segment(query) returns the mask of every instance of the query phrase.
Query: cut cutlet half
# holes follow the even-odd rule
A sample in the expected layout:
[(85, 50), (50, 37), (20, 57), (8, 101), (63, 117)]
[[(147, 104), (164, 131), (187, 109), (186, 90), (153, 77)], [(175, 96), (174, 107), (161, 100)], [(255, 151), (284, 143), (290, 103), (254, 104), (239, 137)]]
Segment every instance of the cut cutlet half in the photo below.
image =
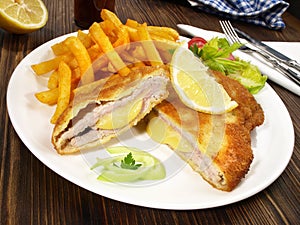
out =
[(147, 132), (154, 140), (168, 145), (184, 160), (211, 185), (219, 190), (230, 191), (234, 189), (246, 175), (250, 167), (253, 157), (250, 131), (264, 122), (264, 114), (262, 109), (253, 96), (238, 82), (217, 72), (210, 71), (216, 79), (225, 89), (232, 99), (240, 105), (232, 111), (219, 115), (214, 115), (197, 112), (187, 107), (180, 101), (175, 92), (170, 91), (169, 97), (156, 107), (148, 118)]
[(164, 66), (158, 67), (144, 67), (134, 70), (126, 76), (121, 76), (117, 74), (84, 86), (79, 87), (74, 93), (74, 97), (73, 101), (58, 120), (54, 128), (52, 135), (52, 143), (59, 154), (67, 154), (94, 147), (100, 144), (108, 142), (111, 138), (115, 137), (135, 125), (150, 112), (152, 108), (164, 100), (168, 95), (167, 85), (169, 81), (169, 72)]

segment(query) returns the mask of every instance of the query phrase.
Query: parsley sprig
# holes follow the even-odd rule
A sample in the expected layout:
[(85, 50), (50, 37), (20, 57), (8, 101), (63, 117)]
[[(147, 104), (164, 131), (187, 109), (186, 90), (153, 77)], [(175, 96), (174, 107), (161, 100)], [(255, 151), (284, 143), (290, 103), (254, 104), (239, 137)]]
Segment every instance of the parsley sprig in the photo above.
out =
[(120, 167), (124, 169), (136, 170), (137, 169), (141, 166), (143, 165), (139, 163), (136, 163), (135, 158), (134, 160), (133, 156), (131, 152), (127, 154), (124, 158), (124, 159), (121, 160), (120, 166), (118, 166), (115, 162), (114, 164), (115, 166)]

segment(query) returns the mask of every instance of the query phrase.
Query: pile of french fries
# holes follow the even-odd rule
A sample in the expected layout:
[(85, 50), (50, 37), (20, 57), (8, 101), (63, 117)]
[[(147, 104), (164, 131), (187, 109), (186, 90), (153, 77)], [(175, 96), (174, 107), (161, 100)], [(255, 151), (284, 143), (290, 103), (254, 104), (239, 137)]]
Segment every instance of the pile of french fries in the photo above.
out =
[(141, 24), (134, 20), (128, 19), (124, 25), (117, 16), (111, 11), (104, 9), (101, 13), (102, 22), (92, 24), (86, 33), (79, 29), (76, 36), (72, 36), (59, 43), (55, 44), (51, 47), (55, 57), (52, 59), (35, 64), (31, 66), (36, 75), (44, 75), (49, 76), (47, 90), (35, 94), (36, 98), (41, 102), (50, 105), (56, 105), (56, 109), (50, 121), (51, 123), (55, 124), (61, 114), (68, 106), (73, 97), (74, 90), (80, 86), (88, 84), (102, 78), (95, 75), (95, 64), (97, 69), (112, 74), (117, 73), (121, 76), (125, 76), (132, 70), (138, 67), (150, 65), (160, 65), (165, 63), (164, 59), (169, 52), (163, 45), (173, 46), (174, 50), (179, 45), (178, 41), (179, 35), (177, 31), (171, 28), (155, 26), (149, 26), (145, 23)]

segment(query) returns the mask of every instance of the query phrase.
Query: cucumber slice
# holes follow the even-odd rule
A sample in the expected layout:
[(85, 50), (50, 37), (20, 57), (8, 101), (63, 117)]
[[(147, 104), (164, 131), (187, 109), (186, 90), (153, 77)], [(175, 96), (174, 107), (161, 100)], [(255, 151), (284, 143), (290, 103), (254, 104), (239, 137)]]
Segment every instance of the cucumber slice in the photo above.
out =
[[(102, 167), (101, 173), (97, 179), (102, 181), (115, 182), (132, 182), (140, 180), (156, 180), (165, 178), (166, 174), (165, 168), (161, 162), (156, 158), (147, 152), (139, 150), (140, 149), (121, 146), (113, 147), (107, 148), (108, 152), (113, 155), (118, 154), (118, 155), (113, 157), (102, 159), (98, 158), (96, 163), (90, 169), (94, 169), (98, 167)], [(119, 166), (121, 161), (131, 152), (133, 159), (138, 163), (142, 165), (134, 170), (130, 169), (126, 169)]]

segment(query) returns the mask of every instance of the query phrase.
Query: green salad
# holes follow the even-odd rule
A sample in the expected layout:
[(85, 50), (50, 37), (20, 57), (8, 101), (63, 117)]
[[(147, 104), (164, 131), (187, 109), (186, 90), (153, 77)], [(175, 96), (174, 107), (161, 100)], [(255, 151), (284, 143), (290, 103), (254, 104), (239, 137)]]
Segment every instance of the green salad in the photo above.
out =
[(220, 71), (225, 75), (230, 77), (238, 81), (249, 90), (250, 93), (255, 94), (259, 92), (264, 86), (267, 79), (267, 76), (261, 74), (257, 66), (253, 65), (249, 62), (241, 59), (231, 54), (243, 45), (236, 43), (230, 45), (225, 38), (220, 38), (216, 37), (208, 41), (200, 37), (195, 37), (188, 42), (188, 46), (191, 51), (197, 56), (201, 58), (205, 65), (209, 67), (212, 70)]

